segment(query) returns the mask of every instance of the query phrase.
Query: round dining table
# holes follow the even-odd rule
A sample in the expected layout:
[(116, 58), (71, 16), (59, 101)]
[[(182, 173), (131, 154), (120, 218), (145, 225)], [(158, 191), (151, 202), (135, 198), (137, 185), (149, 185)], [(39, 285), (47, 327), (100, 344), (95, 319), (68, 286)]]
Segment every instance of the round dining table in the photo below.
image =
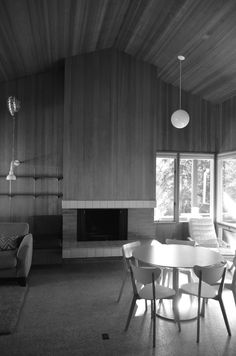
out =
[[(223, 261), (222, 255), (218, 252), (205, 247), (181, 245), (173, 244), (169, 245), (165, 244), (154, 246), (144, 244), (134, 249), (133, 253), (133, 257), (139, 261), (155, 266), (165, 268), (173, 268), (173, 287), (175, 290), (177, 295), (179, 287), (179, 269), (184, 268), (192, 269), (196, 265), (203, 266), (201, 267), (214, 265)], [(168, 301), (168, 303), (161, 303), (157, 315), (169, 320), (174, 320), (173, 309), (173, 305), (167, 305), (173, 302)], [(180, 321), (186, 321), (195, 318), (197, 314), (196, 307), (191, 302), (191, 307), (182, 311), (179, 308)], [(175, 299), (173, 303), (177, 303)]]

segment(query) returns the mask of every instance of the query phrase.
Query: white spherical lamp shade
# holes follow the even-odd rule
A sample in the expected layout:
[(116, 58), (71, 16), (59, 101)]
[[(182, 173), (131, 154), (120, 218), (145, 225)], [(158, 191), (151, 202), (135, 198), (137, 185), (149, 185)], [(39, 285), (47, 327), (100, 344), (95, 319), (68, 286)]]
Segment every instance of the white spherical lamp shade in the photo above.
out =
[(171, 117), (171, 121), (172, 125), (176, 128), (181, 129), (187, 126), (188, 124), (190, 119), (189, 115), (185, 110), (179, 109), (173, 113)]

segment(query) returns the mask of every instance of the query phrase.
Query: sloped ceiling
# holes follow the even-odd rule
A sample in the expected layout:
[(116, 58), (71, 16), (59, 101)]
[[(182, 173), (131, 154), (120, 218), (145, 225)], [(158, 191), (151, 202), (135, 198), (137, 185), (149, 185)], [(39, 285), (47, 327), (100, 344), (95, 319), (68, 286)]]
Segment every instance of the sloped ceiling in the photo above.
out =
[(183, 55), (187, 58), (183, 64), (182, 81), (182, 89), (197, 94), (212, 102), (221, 102), (236, 95), (236, 0), (230, 0), (0, 0), (0, 81), (5, 81), (30, 74), (44, 71), (61, 62), (67, 57), (83, 53), (112, 47), (152, 64), (157, 67), (157, 75), (165, 81), (177, 86), (179, 82), (179, 66), (177, 58), (178, 53)]

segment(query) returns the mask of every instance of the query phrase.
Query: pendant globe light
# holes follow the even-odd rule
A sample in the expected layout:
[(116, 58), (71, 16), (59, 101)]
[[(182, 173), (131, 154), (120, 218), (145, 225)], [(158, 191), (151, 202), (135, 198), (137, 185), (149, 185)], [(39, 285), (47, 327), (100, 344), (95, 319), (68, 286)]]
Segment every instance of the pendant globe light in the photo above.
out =
[(176, 128), (181, 129), (187, 126), (189, 122), (190, 118), (188, 113), (184, 110), (181, 109), (181, 78), (182, 70), (181, 65), (183, 60), (184, 62), (185, 58), (185, 57), (181, 55), (179, 55), (178, 58), (180, 66), (180, 71), (179, 90), (179, 109), (174, 112), (171, 117), (171, 121), (172, 125)]

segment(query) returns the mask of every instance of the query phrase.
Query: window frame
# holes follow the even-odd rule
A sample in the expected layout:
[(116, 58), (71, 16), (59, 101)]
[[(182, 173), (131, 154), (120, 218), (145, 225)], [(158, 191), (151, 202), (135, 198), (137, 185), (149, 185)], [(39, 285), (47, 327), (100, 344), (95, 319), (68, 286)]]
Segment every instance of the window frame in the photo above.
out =
[[(155, 220), (155, 212), (154, 215), (154, 223), (169, 223), (169, 224), (186, 222), (186, 220), (180, 219), (180, 213), (179, 208), (180, 200), (179, 202), (180, 184), (180, 159), (207, 159), (211, 160), (210, 167), (211, 172), (210, 179), (210, 217), (214, 220), (215, 212), (215, 181), (216, 173), (215, 154), (213, 153), (176, 152), (156, 152), (156, 158), (175, 158), (174, 181), (174, 209), (173, 220), (167, 221), (169, 220), (163, 220), (161, 219)], [(156, 188), (156, 178), (155, 180), (155, 190)], [(155, 200), (156, 198), (156, 192), (155, 194)]]
[(217, 223), (220, 223), (228, 226), (235, 225), (236, 223), (231, 224), (230, 222), (225, 222), (223, 221), (222, 212), (222, 198), (221, 200), (222, 192), (222, 161), (225, 159), (236, 159), (236, 151), (228, 151), (230, 152), (226, 152), (217, 154), (216, 161), (217, 168), (216, 171), (216, 184), (217, 188), (216, 213), (216, 219)]

